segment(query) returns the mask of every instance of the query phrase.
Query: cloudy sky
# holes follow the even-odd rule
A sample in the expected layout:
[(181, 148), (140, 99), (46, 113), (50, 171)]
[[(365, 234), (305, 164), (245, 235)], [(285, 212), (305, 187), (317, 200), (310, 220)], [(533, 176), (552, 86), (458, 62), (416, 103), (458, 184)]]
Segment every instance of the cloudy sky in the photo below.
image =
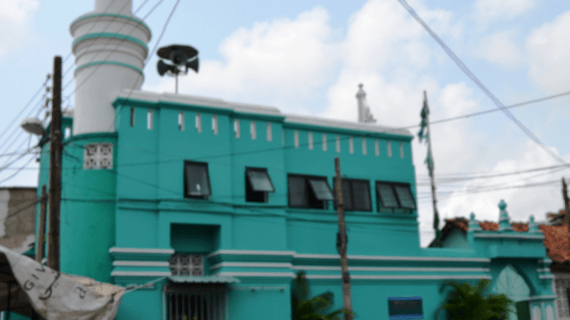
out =
[[(496, 109), (497, 105), (469, 78), (397, 0), (341, 1), (296, 0), (276, 1), (243, 0), (191, 1), (181, 0), (159, 44), (189, 43), (200, 51), (200, 75), (191, 74), (181, 80), (180, 92), (240, 102), (276, 106), (283, 112), (339, 119), (356, 119), (356, 93), (358, 83), (363, 83), (372, 112), (380, 125), (407, 128), (417, 134), (423, 90), (427, 90), (431, 111), (431, 121), (436, 121)], [(530, 214), (543, 221), (546, 212), (559, 210), (563, 206), (559, 179), (569, 173), (560, 160), (570, 161), (568, 95), (510, 109), (514, 120), (499, 111), (432, 124), (432, 136), (440, 215), (442, 219), (475, 213), (478, 219), (498, 221), (498, 201), (505, 199), (512, 221), (527, 221)], [(496, 98), (506, 106), (570, 91), (570, 3), (566, 1), (524, 0), (427, 1), (410, 0), (409, 4)], [(92, 11), (94, 1), (76, 1), (0, 0), (0, 91), (3, 97), (0, 121), (0, 186), (37, 185), (37, 166), (31, 155), (19, 155), (36, 141), (16, 127), (23, 118), (38, 114), (42, 93), (32, 99), (52, 69), (53, 55), (65, 57), (64, 107), (73, 107), (73, 62), (69, 24), (79, 15)], [(417, 192), (422, 247), (433, 238), (430, 190), (425, 165), (426, 146), (414, 139), (413, 152), (418, 187)], [(135, 0), (133, 6), (139, 17), (145, 16), (156, 6), (146, 20), (154, 33), (149, 47), (153, 49), (176, 0)], [(142, 89), (152, 91), (173, 91), (173, 78), (159, 78), (155, 71), (156, 56), (145, 70), (146, 78)]]

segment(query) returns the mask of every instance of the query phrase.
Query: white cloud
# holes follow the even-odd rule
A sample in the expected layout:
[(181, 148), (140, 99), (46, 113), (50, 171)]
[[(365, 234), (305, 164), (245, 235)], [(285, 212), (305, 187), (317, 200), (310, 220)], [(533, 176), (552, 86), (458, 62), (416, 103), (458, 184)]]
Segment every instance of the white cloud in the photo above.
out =
[(478, 0), (475, 4), (475, 11), (479, 21), (487, 22), (501, 18), (506, 17), (510, 19), (532, 8), (536, 5), (534, 0), (503, 0), (499, 1), (493, 0)]
[(492, 62), (508, 67), (517, 66), (522, 62), (522, 56), (513, 38), (515, 35), (515, 30), (507, 30), (509, 31), (496, 32), (482, 39), (477, 49), (476, 54), (481, 57)]
[(0, 39), (2, 39), (2, 44), (0, 47), (0, 58), (11, 52), (17, 51), (25, 41), (25, 40), (29, 35), (29, 23), (31, 22), (33, 14), (39, 6), (39, 1), (35, 0), (0, 0)]
[(526, 44), (529, 53), (530, 77), (538, 84), (544, 88), (552, 92), (566, 91), (570, 80), (570, 64), (568, 58), (570, 55), (570, 42), (568, 42), (570, 35), (570, 10), (558, 16), (553, 22), (545, 24), (534, 30), (527, 39)]
[[(330, 75), (331, 68), (336, 58), (334, 49), (330, 39), (331, 33), (328, 23), (329, 16), (326, 10), (318, 6), (310, 11), (301, 13), (295, 20), (281, 19), (270, 22), (257, 23), (251, 28), (241, 28), (223, 41), (220, 47), (220, 52), (224, 59), (220, 61), (207, 60), (202, 62), (199, 77), (182, 77), (179, 92), (220, 97), (230, 100), (254, 103), (280, 102), (280, 109), (292, 109), (296, 112), (302, 112), (293, 102), (313, 94), (316, 88), (323, 84)], [(161, 90), (171, 91), (171, 84), (162, 83)]]

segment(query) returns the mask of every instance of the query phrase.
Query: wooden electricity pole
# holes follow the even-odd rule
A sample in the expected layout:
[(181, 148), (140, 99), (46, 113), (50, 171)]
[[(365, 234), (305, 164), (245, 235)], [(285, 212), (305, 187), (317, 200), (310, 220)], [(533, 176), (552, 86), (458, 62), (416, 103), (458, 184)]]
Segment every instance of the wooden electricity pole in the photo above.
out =
[(47, 203), (47, 199), (46, 186), (45, 183), (42, 187), (42, 191), (40, 199), (40, 210), (38, 226), (38, 232), (36, 244), (36, 261), (41, 264), (41, 262), (44, 257), (45, 235), (46, 219)]
[(54, 58), (54, 64), (52, 88), (52, 107), (51, 120), (50, 143), (50, 158), (49, 203), (49, 228), (48, 253), (47, 266), (59, 272), (60, 268), (60, 209), (61, 187), (62, 144), (61, 141), (62, 137), (61, 126), (61, 120), (62, 116), (61, 109), (61, 97), (62, 59), (59, 55)]
[(352, 314), (351, 291), (350, 276), (348, 270), (347, 245), (347, 239), (344, 215), (344, 205), (342, 189), (342, 180), (340, 170), (340, 162), (338, 157), (335, 157), (335, 165), (336, 177), (335, 182), (336, 198), (336, 202), (338, 217), (339, 231), (337, 239), (340, 244), (339, 252), (341, 261), (343, 298), (345, 312), (345, 320), (352, 320), (353, 316)]

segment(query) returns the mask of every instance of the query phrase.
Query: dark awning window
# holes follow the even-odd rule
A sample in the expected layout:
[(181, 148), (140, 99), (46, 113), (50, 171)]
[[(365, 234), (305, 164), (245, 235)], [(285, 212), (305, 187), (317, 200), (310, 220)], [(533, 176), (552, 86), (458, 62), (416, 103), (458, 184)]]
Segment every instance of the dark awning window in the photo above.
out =
[(331, 190), (326, 180), (325, 179), (321, 179), (311, 178), (309, 181), (311, 187), (317, 199), (322, 201), (325, 200), (334, 200), (334, 198)]
[(413, 197), (410, 190), (409, 186), (405, 185), (395, 185), (394, 188), (398, 197), (399, 202), (401, 207), (404, 208), (411, 209), (415, 209), (416, 207)]
[(399, 206), (394, 192), (391, 185), (386, 183), (377, 183), (377, 193), (383, 208), (398, 208)]
[(185, 162), (185, 189), (186, 196), (193, 197), (207, 197), (211, 195), (210, 185), (209, 180), (207, 163), (189, 162)]
[(267, 172), (263, 170), (257, 170), (249, 169), (247, 172), (248, 179), (254, 192), (274, 192), (275, 190), (273, 185)]

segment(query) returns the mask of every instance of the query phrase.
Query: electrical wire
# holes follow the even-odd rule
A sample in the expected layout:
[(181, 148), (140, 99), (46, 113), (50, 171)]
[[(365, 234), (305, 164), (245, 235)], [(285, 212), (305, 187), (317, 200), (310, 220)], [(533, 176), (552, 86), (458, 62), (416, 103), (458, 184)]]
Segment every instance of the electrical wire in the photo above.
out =
[(145, 63), (145, 67), (147, 63), (150, 59), (151, 59), (159, 45), (162, 38), (171, 19), (180, 1), (181, 0), (177, 0), (166, 21), (164, 25), (160, 35), (158, 38), (156, 43), (151, 52), (148, 56), (147, 60)]
[(35, 157), (31, 157), (26, 163), (15, 172), (6, 178), (0, 180), (0, 185), (5, 182), (11, 179), (17, 175), (19, 173), (31, 162), (35, 159)]
[(459, 58), (423, 20), (419, 16), (405, 0), (398, 0), (402, 5), (424, 28), (441, 47), (446, 53), (467, 76), (490, 98), (500, 111), (501, 111), (511, 120), (532, 140), (555, 159), (561, 163), (566, 164), (566, 163), (561, 157), (551, 150), (535, 135), (515, 117), (491, 91), (479, 80)]

